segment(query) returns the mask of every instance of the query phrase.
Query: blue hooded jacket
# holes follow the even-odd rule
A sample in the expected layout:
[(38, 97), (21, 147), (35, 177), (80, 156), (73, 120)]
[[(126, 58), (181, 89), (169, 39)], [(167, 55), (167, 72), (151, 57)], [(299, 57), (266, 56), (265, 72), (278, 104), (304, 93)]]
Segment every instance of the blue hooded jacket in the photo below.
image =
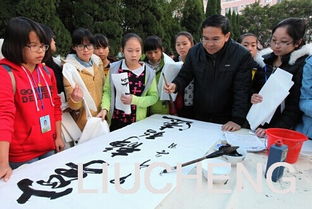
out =
[(300, 100), (299, 105), (301, 111), (303, 112), (302, 121), (297, 127), (296, 130), (301, 132), (308, 136), (311, 140), (312, 138), (312, 56), (310, 56), (306, 59), (305, 63), (306, 62), (304, 66), (303, 71), (302, 83)]

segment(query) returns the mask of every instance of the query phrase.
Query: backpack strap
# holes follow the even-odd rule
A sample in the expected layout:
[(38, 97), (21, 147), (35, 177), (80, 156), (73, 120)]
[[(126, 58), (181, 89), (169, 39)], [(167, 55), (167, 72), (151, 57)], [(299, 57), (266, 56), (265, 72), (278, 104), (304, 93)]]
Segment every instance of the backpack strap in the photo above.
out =
[(16, 91), (16, 81), (14, 75), (10, 66), (3, 64), (0, 65), (8, 72), (8, 73), (11, 79), (13, 91), (14, 95)]
[[(13, 73), (11, 67), (5, 64), (1, 64), (1, 65), (8, 73), (11, 79), (13, 91), (14, 95), (16, 91), (16, 81)], [(48, 69), (45, 65), (43, 65), (43, 69), (44, 69), (46, 73), (50, 75), (50, 71)]]

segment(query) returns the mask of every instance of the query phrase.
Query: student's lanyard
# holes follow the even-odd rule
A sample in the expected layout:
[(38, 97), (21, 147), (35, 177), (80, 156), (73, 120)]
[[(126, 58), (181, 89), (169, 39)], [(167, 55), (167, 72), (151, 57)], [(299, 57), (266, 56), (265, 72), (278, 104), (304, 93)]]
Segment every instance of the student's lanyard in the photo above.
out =
[[(39, 66), (35, 69), (37, 71), (38, 81), (37, 90), (38, 88), (39, 99), (41, 102), (41, 108), (43, 111), (44, 107), (42, 99), (43, 101), (43, 96), (42, 87), (40, 79), (40, 74), (43, 79), (45, 84), (48, 91), (49, 96), (50, 100), (52, 106), (54, 106), (53, 100), (52, 99), (52, 95), (48, 84), (46, 80), (44, 75), (43, 75), (42, 71)], [(35, 84), (35, 82), (32, 76), (31, 79), (29, 75), (23, 65), (22, 68), (27, 76), (28, 79), (31, 86), (32, 91), (35, 99), (36, 109), (37, 111), (41, 111), (40, 110), (38, 105), (37, 96), (34, 86)]]

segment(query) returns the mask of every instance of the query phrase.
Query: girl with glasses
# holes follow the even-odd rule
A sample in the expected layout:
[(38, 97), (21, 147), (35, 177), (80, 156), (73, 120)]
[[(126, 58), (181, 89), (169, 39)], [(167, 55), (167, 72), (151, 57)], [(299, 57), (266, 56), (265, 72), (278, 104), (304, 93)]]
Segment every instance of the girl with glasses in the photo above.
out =
[(42, 63), (49, 50), (49, 41), (40, 24), (24, 17), (15, 17), (9, 21), (6, 29), (2, 51), (5, 58), (0, 61), (0, 75), (1, 79), (0, 92), (0, 122), (1, 126), (0, 133), (0, 179), (8, 180), (12, 173), (12, 170), (24, 164), (33, 162), (54, 154), (55, 150), (58, 152), (64, 149), (64, 143), (61, 134), (61, 118), (60, 99), (57, 94), (56, 80), (53, 71)]
[(272, 31), (271, 46), (272, 51), (269, 53), (262, 56), (262, 59), (257, 59), (258, 62), (262, 69), (256, 72), (253, 82), (253, 91), (254, 93), (251, 98), (251, 103), (254, 104), (262, 102), (263, 98), (258, 93), (271, 74), (278, 68), (282, 69), (293, 75), (292, 80), (294, 84), (291, 88), (289, 94), (279, 107), (276, 110), (269, 124), (256, 128), (256, 135), (260, 137), (264, 137), (266, 128), (274, 127), (292, 129), (299, 123), (301, 115), (299, 107), (300, 87), (301, 86), (302, 70), (305, 58), (307, 57), (312, 48), (302, 47), (305, 43), (304, 38), (306, 25), (303, 19), (297, 18), (289, 18), (282, 21), (275, 26)]
[[(64, 85), (65, 91), (68, 102), (69, 107), (72, 111), (72, 115), (80, 129), (83, 130), (84, 127), (87, 121), (86, 112), (86, 107), (83, 100), (84, 96), (88, 96), (88, 98), (92, 98), (93, 101), (87, 100), (89, 104), (87, 103), (88, 107), (90, 108), (95, 105), (96, 109), (90, 109), (92, 115), (92, 116), (96, 116), (99, 112), (101, 110), (100, 105), (103, 92), (104, 78), (103, 64), (100, 58), (94, 54), (94, 50), (95, 40), (93, 35), (88, 29), (82, 28), (78, 28), (73, 32), (72, 37), (72, 46), (71, 53), (66, 57), (64, 67), (63, 65)], [(84, 84), (83, 86), (77, 84), (73, 87), (64, 75), (71, 74), (73, 69), (77, 71), (82, 80)], [(83, 88), (87, 88), (88, 89), (84, 92), (90, 95), (83, 95)]]

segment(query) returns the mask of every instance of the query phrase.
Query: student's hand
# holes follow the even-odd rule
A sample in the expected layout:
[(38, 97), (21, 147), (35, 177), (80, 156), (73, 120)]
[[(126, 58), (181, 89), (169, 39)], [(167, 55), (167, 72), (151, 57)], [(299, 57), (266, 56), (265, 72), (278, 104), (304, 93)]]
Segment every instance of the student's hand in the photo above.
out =
[(257, 128), (255, 132), (256, 136), (261, 137), (259, 138), (264, 138), (266, 135), (265, 131), (266, 129), (261, 128)]
[(97, 117), (101, 118), (102, 120), (106, 120), (105, 119), (107, 115), (107, 110), (106, 109), (102, 109), (98, 114)]
[(83, 97), (83, 93), (79, 86), (78, 87), (77, 83), (71, 94), (71, 98), (74, 102), (78, 102), (82, 101)]
[(176, 90), (176, 84), (174, 83), (169, 83), (167, 86), (165, 83), (164, 88), (165, 92), (168, 93), (174, 93)]
[(259, 94), (253, 94), (251, 98), (251, 103), (254, 104), (261, 103), (263, 101), (263, 97)]
[(1, 179), (6, 182), (8, 181), (12, 174), (12, 169), (9, 165), (8, 163), (1, 163), (0, 166), (0, 179)]
[(65, 146), (64, 141), (62, 137), (63, 136), (57, 136), (55, 140), (56, 152), (58, 152), (63, 151)]
[(223, 130), (221, 131), (236, 131), (242, 128), (241, 127), (241, 126), (236, 123), (232, 122), (233, 121), (228, 121), (227, 123), (223, 125), (221, 129)]
[(132, 95), (131, 94), (129, 95), (122, 95), (120, 99), (123, 104), (130, 105), (132, 101)]

